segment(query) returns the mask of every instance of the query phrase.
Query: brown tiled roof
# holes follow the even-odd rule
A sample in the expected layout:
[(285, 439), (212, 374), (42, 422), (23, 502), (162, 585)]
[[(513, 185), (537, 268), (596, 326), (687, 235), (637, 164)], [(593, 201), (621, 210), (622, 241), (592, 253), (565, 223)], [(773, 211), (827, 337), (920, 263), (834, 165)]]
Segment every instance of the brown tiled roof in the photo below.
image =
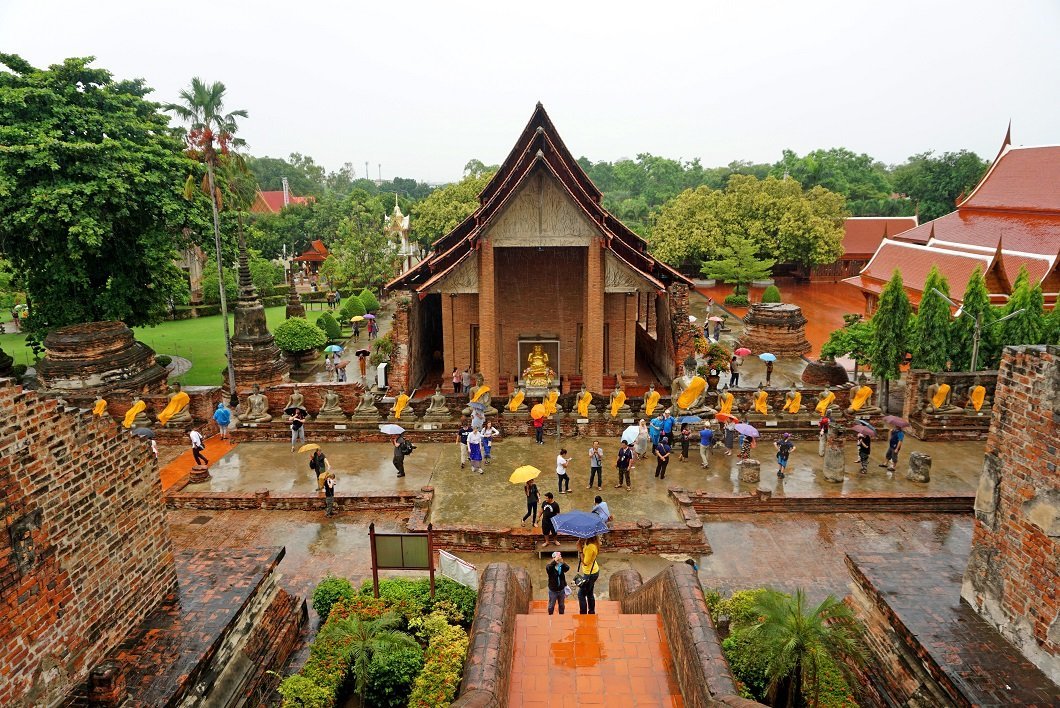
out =
[(1028, 147), (1018, 147), (1006, 146), (978, 186), (957, 208), (962, 209), (1043, 212), (1060, 215), (1060, 146)]
[(917, 217), (854, 217), (848, 218), (844, 221), (843, 258), (852, 259), (871, 256), (876, 250), (884, 236), (893, 237), (917, 226)]
[(659, 288), (673, 282), (692, 283), (687, 278), (649, 254), (646, 242), (601, 206), (601, 194), (581, 168), (566, 147), (540, 102), (511, 152), (479, 196), (479, 206), (476, 211), (450, 232), (434, 241), (432, 255), (387, 284), (386, 289), (413, 289), (422, 292), (429, 282), (435, 282), (439, 274), (452, 268), (474, 249), (479, 239), (517, 193), (521, 185), (537, 170), (544, 170), (551, 174), (572, 201), (598, 230), (607, 249)]
[[(256, 196), (255, 201), (249, 210), (256, 213), (277, 213), (284, 208), (284, 194), (282, 190), (274, 191), (263, 191), (259, 190)], [(313, 197), (298, 197), (293, 195), (289, 195), (290, 205), (305, 205), (313, 201)]]
[[(878, 293), (896, 269), (901, 272), (904, 285), (908, 291), (921, 292), (932, 267), (936, 265), (948, 280), (952, 297), (958, 300), (963, 299), (964, 289), (972, 273), (978, 268), (986, 273), (993, 264), (993, 254), (981, 254), (962, 251), (955, 251), (888, 240), (882, 242), (876, 253), (859, 275), (847, 280), (860, 287), (873, 281), (881, 287), (865, 288)], [(913, 302), (920, 301), (917, 296)]]
[(313, 240), (310, 247), (299, 256), (291, 259), (295, 261), (310, 262), (321, 262), (327, 259), (330, 252), (322, 241), (318, 240)]

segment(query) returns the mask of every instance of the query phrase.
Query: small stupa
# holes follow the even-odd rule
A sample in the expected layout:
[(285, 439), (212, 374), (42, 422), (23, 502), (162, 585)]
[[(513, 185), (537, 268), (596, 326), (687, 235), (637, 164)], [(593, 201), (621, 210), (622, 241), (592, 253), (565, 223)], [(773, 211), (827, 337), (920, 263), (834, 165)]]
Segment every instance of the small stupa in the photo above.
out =
[(238, 389), (246, 392), (255, 384), (262, 388), (284, 383), (289, 380), (289, 367), (266, 324), (264, 308), (251, 277), (245, 240), (240, 232), (239, 243), (239, 293), (234, 316), (234, 333), (231, 339), (232, 361)]

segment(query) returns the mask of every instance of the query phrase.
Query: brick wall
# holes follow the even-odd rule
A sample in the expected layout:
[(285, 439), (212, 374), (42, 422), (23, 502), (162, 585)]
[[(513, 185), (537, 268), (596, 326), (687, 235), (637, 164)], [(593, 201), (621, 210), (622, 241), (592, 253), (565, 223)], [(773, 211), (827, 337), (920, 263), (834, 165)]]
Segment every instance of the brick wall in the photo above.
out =
[(443, 324), (445, 371), (448, 376), (454, 367), (462, 371), (467, 367), (473, 365), (471, 346), (471, 325), (478, 325), (478, 294), (442, 294), (442, 316)]
[(176, 579), (156, 466), (147, 444), (120, 433), (110, 418), (96, 418), (86, 411), (60, 410), (57, 403), (1, 380), (0, 389), (0, 515), (7, 529), (0, 536), (0, 699), (0, 705), (47, 705), (64, 695), (175, 586)]
[(974, 499), (971, 495), (952, 495), (909, 493), (848, 493), (841, 496), (824, 497), (791, 495), (775, 496), (768, 490), (759, 489), (755, 492), (737, 493), (709, 493), (698, 490), (689, 493), (692, 505), (699, 514), (760, 513), (772, 512), (777, 513), (957, 513), (966, 514), (971, 513)]
[(1060, 442), (1057, 437), (1060, 414), (1060, 347), (1044, 347), (1006, 347), (1000, 368), (984, 467), (980, 480), (975, 505), (976, 516), (971, 553), (962, 588), (962, 597), (1056, 683), (1060, 683)]
[(395, 393), (402, 390), (411, 391), (412, 343), (410, 336), (411, 302), (404, 302), (397, 306), (392, 316), (391, 335), (394, 345), (387, 370), (387, 381), (389, 389)]

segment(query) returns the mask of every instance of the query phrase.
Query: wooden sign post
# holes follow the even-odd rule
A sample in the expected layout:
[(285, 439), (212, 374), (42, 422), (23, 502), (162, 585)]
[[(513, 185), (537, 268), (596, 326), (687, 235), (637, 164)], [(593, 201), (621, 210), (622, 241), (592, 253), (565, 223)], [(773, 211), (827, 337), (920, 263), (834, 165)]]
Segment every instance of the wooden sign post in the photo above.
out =
[(374, 521), (369, 527), (374, 596), (379, 598), (379, 570), (425, 570), (429, 572), (431, 598), (435, 593), (435, 574), (433, 538), (433, 524), (428, 524), (426, 533), (375, 533)]

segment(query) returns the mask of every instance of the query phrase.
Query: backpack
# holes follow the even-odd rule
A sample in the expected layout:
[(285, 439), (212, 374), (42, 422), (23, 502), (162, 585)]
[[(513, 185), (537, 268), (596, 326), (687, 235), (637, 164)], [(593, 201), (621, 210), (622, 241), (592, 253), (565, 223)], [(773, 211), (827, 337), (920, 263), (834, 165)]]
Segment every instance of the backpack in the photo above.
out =
[(406, 439), (402, 438), (401, 442), (400, 447), (401, 454), (406, 455), (410, 455), (416, 447)]

